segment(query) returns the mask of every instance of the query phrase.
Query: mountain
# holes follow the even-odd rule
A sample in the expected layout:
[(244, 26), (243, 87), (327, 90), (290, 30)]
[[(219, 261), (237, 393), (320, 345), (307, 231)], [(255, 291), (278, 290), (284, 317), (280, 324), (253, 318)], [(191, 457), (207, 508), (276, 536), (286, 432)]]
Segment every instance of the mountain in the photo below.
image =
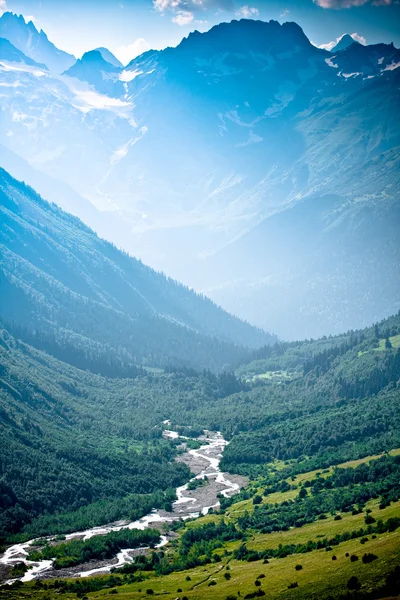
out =
[(361, 44), (356, 40), (349, 34), (344, 34), (333, 48), (331, 48), (331, 52), (334, 53), (339, 52), (347, 48), (348, 47), (353, 44)]
[(219, 370), (246, 354), (245, 346), (253, 347), (272, 342), (274, 338), (226, 313), (206, 298), (154, 271), (101, 239), (77, 219), (43, 200), (30, 188), (18, 182), (2, 170), (0, 174), (1, 218), (1, 288), (0, 315), (7, 321), (26, 328), (31, 335), (38, 330), (58, 347), (68, 345), (75, 348), (75, 352), (107, 355), (126, 364), (144, 364), (163, 367), (167, 364), (182, 364)]
[(332, 52), (333, 56), (331, 60), (331, 64), (335, 64), (340, 74), (345, 77), (356, 77), (360, 75), (366, 78), (379, 76), (383, 73), (391, 70), (395, 70), (400, 63), (400, 50), (394, 47), (393, 44), (379, 44), (364, 46), (360, 44), (354, 44), (337, 53)]
[(45, 64), (53, 73), (60, 73), (69, 68), (75, 60), (74, 56), (56, 48), (54, 44), (49, 41), (43, 30), (38, 31), (32, 21), (26, 23), (22, 15), (18, 16), (11, 12), (4, 12), (0, 19), (0, 37), (6, 38), (18, 49), (33, 60), (37, 62)]
[(100, 52), (104, 60), (111, 64), (115, 67), (121, 69), (123, 69), (123, 65), (107, 48), (103, 47), (100, 47), (93, 50)]
[[(398, 259), (394, 228), (397, 217), (400, 125), (396, 116), (399, 102), (400, 52), (391, 45), (351, 45), (336, 54), (314, 47), (297, 24), (243, 20), (220, 24), (205, 33), (193, 32), (176, 47), (144, 53), (119, 72), (110, 72), (103, 55), (77, 65), (78, 77), (58, 77), (14, 69), (10, 65), (0, 71), (4, 86), (0, 143), (52, 178), (62, 180), (78, 194), (121, 222), (122, 240), (117, 233), (114, 239), (132, 254), (205, 293), (236, 314), (288, 338), (314, 337), (364, 325), (398, 310), (398, 290), (394, 270)], [(379, 270), (372, 256), (372, 241), (380, 248), (381, 264)], [(371, 293), (371, 283), (378, 278), (387, 282)], [(24, 86), (24, 93), (16, 98), (12, 86)], [(312, 265), (316, 265), (318, 276), (312, 279)], [(374, 231), (375, 218), (380, 226)]]
[(89, 83), (97, 90), (110, 96), (121, 96), (123, 92), (123, 83), (119, 80), (119, 76), (121, 69), (104, 59), (103, 54), (100, 50), (94, 50), (85, 53), (80, 60), (79, 58), (74, 65), (65, 71), (64, 75), (67, 75)]
[(36, 66), (42, 69), (47, 69), (46, 65), (41, 64), (36, 62), (28, 57), (12, 45), (8, 40), (4, 38), (0, 38), (0, 60), (3, 60), (11, 62), (21, 62), (27, 65), (32, 66)]

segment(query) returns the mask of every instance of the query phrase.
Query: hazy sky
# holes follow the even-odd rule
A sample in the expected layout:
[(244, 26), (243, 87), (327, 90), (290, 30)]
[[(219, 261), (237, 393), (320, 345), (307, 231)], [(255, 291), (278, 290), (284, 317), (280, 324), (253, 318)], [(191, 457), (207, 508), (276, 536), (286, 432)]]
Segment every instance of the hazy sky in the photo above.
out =
[(85, 51), (100, 46), (106, 46), (118, 56), (122, 62), (127, 63), (131, 58), (149, 48), (162, 48), (168, 45), (175, 45), (193, 29), (205, 31), (218, 22), (245, 17), (265, 20), (294, 21), (301, 25), (309, 38), (318, 45), (330, 42), (344, 33), (356, 33), (370, 43), (393, 42), (400, 47), (400, 0), (173, 0), (0, 0), (0, 13), (9, 10), (33, 19), (37, 29), (42, 28), (57, 46), (79, 56)]

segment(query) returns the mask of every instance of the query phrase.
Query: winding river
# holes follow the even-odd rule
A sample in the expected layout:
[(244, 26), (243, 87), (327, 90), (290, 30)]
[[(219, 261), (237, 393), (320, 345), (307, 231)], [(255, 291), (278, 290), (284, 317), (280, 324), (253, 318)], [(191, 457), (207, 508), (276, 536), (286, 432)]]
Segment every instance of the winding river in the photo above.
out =
[[(208, 481), (206, 485), (199, 487), (194, 490), (188, 490), (188, 483), (176, 489), (177, 500), (173, 504), (172, 512), (153, 510), (147, 515), (136, 521), (113, 524), (72, 533), (65, 536), (66, 540), (77, 538), (86, 540), (95, 535), (104, 535), (112, 531), (118, 531), (125, 528), (142, 530), (153, 525), (159, 526), (166, 523), (207, 514), (210, 509), (219, 506), (217, 494), (229, 497), (240, 489), (240, 478), (229, 476), (221, 472), (219, 465), (223, 450), (228, 443), (219, 432), (208, 432), (198, 440), (205, 443), (199, 448), (186, 451), (179, 459), (186, 463), (195, 475), (190, 481), (207, 477)], [(43, 577), (49, 576), (51, 571), (58, 574), (53, 567), (53, 560), (46, 560), (35, 562), (29, 560), (28, 556), (35, 539), (9, 547), (0, 558), (0, 564), (11, 567), (18, 563), (24, 563), (30, 568), (20, 580), (24, 582)], [(126, 549), (119, 552), (117, 556), (108, 564), (103, 564), (95, 568), (72, 573), (69, 577), (83, 577), (110, 572), (112, 568), (120, 567), (133, 560), (132, 555), (133, 550)], [(173, 439), (179, 437), (175, 431), (164, 431), (165, 436)], [(163, 534), (157, 548), (161, 547), (168, 543), (168, 537)], [(16, 579), (11, 579), (5, 583), (12, 583)], [(49, 540), (55, 536), (48, 536)]]

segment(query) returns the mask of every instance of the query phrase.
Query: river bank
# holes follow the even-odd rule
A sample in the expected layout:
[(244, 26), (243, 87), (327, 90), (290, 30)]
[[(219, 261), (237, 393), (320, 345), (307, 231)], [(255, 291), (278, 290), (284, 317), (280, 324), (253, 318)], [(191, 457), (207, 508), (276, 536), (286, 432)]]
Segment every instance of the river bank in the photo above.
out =
[[(164, 546), (176, 535), (168, 529), (168, 524), (181, 519), (185, 519), (207, 514), (210, 509), (219, 506), (218, 493), (228, 498), (246, 484), (246, 479), (240, 476), (230, 475), (220, 472), (219, 465), (223, 451), (228, 443), (219, 432), (207, 432), (197, 440), (202, 444), (200, 448), (185, 451), (175, 459), (188, 465), (194, 476), (190, 481), (206, 479), (204, 485), (188, 491), (189, 482), (176, 489), (177, 500), (173, 504), (171, 512), (155, 510), (135, 522), (124, 521), (65, 535), (66, 541), (73, 539), (88, 539), (96, 535), (102, 535), (125, 528), (132, 529), (143, 529), (154, 527), (162, 532), (159, 548)], [(121, 550), (116, 557), (102, 561), (93, 561), (67, 569), (54, 569), (52, 559), (35, 562), (29, 561), (28, 556), (35, 539), (27, 542), (9, 547), (0, 559), (0, 581), (11, 583), (8, 573), (15, 564), (23, 562), (30, 568), (20, 580), (26, 581), (51, 578), (84, 577), (107, 573), (112, 569), (131, 562), (135, 555), (146, 552), (147, 548)], [(179, 437), (177, 433), (166, 430), (163, 435), (175, 439)], [(184, 437), (181, 443), (185, 443)]]

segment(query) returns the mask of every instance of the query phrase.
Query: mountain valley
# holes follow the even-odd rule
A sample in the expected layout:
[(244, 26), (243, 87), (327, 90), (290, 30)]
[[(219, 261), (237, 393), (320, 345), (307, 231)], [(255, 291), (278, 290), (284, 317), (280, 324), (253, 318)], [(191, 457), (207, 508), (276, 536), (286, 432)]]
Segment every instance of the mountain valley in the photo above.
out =
[[(103, 600), (111, 595), (130, 600), (158, 597), (168, 600), (388, 600), (400, 599), (400, 176), (400, 50), (390, 41), (388, 15), (400, 15), (398, 3), (318, 0), (281, 5), (280, 21), (288, 15), (306, 26), (273, 20), (272, 3), (241, 6), (233, 2), (162, 0), (93, 3), (88, 0), (33, 3), (28, 13), (25, 0), (0, 2), (0, 600)], [(342, 30), (359, 32), (336, 37), (339, 23)], [(23, 16), (10, 11), (24, 4)]]

